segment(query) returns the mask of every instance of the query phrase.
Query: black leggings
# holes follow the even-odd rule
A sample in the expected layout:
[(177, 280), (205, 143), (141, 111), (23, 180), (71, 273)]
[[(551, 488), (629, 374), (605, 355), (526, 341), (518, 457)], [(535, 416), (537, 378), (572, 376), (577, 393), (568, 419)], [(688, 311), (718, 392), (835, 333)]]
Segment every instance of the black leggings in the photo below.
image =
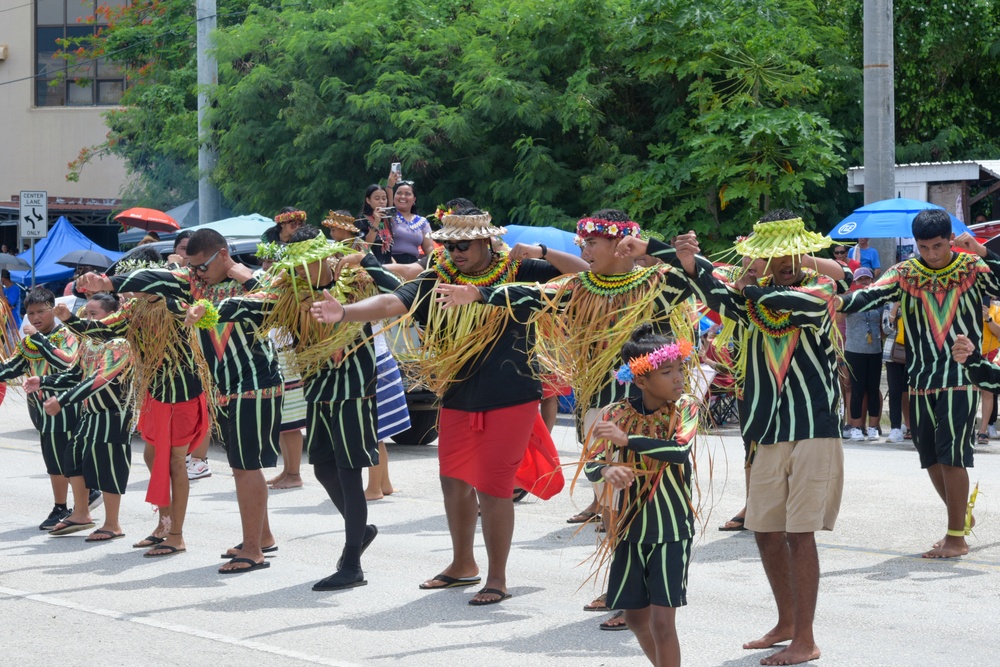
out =
[(868, 416), (874, 418), (880, 417), (879, 389), (881, 375), (882, 357), (881, 353), (854, 353), (845, 351), (844, 357), (849, 369), (851, 388), (850, 416), (852, 420), (862, 419), (862, 408), (865, 396), (868, 396)]
[(368, 514), (362, 479), (362, 468), (340, 468), (332, 461), (314, 464), (314, 475), (326, 490), (331, 500), (345, 521), (345, 544), (350, 547), (361, 547), (366, 528)]
[(887, 377), (890, 426), (891, 429), (901, 429), (902, 423), (902, 396), (907, 390), (907, 376), (905, 364), (896, 362), (888, 362), (885, 364)]

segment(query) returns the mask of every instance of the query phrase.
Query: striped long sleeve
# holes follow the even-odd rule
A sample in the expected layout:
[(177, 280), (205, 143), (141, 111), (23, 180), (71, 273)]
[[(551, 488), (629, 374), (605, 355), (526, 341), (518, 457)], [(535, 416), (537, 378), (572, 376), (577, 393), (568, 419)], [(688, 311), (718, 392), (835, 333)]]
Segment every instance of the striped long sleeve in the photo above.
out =
[[(254, 325), (221, 321), (217, 327), (198, 330), (198, 339), (219, 395), (231, 395), (279, 386), (282, 382), (273, 347), (269, 341), (258, 339)], [(228, 280), (212, 285), (203, 282), (185, 268), (176, 270), (144, 269), (110, 279), (118, 291), (147, 293), (177, 300), (180, 304), (192, 304), (202, 298), (216, 304), (229, 297), (242, 295), (257, 289), (260, 283), (254, 278), (242, 284), (234, 280)]]

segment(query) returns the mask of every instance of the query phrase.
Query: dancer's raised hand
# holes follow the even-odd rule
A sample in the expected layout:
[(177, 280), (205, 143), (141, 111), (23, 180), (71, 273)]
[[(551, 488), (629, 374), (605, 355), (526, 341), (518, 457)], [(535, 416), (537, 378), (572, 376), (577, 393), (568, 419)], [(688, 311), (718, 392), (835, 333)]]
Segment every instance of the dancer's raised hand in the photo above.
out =
[(323, 290), (323, 300), (313, 302), (309, 313), (318, 321), (323, 323), (334, 324), (343, 320), (346, 314), (344, 307), (328, 290)]

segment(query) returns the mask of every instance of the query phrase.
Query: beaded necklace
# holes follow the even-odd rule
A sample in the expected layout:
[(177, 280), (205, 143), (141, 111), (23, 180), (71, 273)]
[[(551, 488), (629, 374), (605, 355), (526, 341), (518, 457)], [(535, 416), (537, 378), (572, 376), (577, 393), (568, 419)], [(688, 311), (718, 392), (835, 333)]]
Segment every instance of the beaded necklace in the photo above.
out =
[(499, 252), (495, 254), (491, 263), (485, 272), (474, 276), (464, 275), (443, 249), (438, 249), (436, 253), (435, 264), (433, 269), (441, 281), (451, 284), (473, 285), (479, 287), (487, 287), (506, 282), (512, 281), (521, 263), (511, 259), (507, 253)]
[(583, 272), (579, 274), (582, 286), (588, 291), (599, 296), (614, 296), (626, 293), (645, 283), (653, 273), (658, 271), (657, 266), (644, 268), (638, 267), (627, 273), (611, 275), (602, 275), (591, 272)]
[[(779, 338), (789, 335), (797, 329), (790, 321), (791, 311), (777, 311), (748, 299), (746, 301), (749, 320), (753, 322), (764, 335), (773, 338)], [(771, 277), (767, 276), (760, 282), (761, 286), (769, 286), (772, 282)]]

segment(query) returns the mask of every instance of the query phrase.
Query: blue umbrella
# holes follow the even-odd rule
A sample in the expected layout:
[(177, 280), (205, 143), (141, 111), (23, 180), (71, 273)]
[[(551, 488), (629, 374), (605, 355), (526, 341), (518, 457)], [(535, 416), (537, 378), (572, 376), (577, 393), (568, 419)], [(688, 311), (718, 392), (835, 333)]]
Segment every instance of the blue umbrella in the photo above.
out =
[[(884, 200), (858, 208), (843, 220), (828, 235), (835, 239), (870, 238), (912, 238), (912, 221), (920, 211), (929, 209), (944, 210), (941, 206), (922, 201), (902, 198)], [(968, 227), (954, 216), (950, 216), (952, 221), (953, 232), (957, 235), (970, 231)]]
[(518, 243), (533, 244), (544, 244), (547, 248), (561, 251), (578, 256), (580, 255), (580, 249), (575, 242), (575, 233), (552, 227), (542, 227), (515, 225), (506, 225), (507, 232), (502, 238), (505, 243), (512, 248)]

